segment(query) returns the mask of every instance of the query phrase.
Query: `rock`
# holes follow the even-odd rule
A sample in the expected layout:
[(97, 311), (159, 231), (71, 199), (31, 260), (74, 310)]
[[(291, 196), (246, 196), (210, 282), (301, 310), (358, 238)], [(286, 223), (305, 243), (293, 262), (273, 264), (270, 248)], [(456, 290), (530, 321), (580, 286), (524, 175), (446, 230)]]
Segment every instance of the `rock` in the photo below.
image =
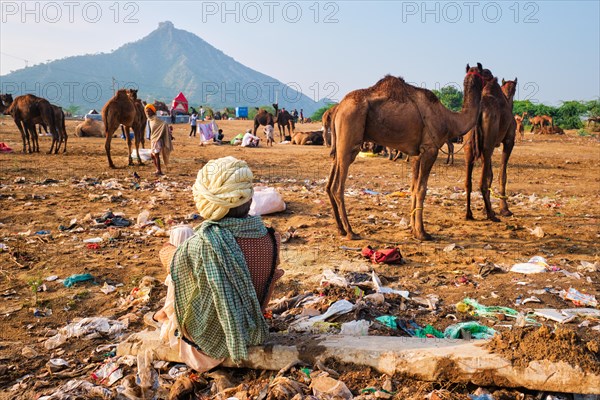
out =
[(22, 350), (22, 355), (27, 358), (32, 359), (38, 356), (38, 352), (32, 348), (28, 346), (25, 346)]

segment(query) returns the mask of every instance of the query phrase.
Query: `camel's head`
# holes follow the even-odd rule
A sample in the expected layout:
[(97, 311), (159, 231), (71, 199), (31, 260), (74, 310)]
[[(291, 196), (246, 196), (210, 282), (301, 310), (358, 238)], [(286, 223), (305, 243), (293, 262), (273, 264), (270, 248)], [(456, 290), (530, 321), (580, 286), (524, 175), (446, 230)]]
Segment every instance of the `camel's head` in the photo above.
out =
[(465, 90), (468, 88), (472, 88), (480, 94), (485, 83), (485, 79), (483, 75), (483, 71), (486, 71), (482, 67), (481, 63), (477, 63), (477, 67), (471, 67), (468, 63), (466, 69), (466, 75), (464, 80), (464, 84)]
[(137, 100), (137, 96), (138, 90), (136, 89), (127, 89), (127, 95), (133, 100)]
[(13, 103), (13, 98), (11, 94), (0, 94), (0, 103), (3, 103), (3, 105), (8, 106)]
[(516, 93), (517, 79), (516, 77), (515, 80), (511, 81), (506, 81), (502, 78), (502, 84), (501, 88), (504, 94), (508, 99), (512, 99)]

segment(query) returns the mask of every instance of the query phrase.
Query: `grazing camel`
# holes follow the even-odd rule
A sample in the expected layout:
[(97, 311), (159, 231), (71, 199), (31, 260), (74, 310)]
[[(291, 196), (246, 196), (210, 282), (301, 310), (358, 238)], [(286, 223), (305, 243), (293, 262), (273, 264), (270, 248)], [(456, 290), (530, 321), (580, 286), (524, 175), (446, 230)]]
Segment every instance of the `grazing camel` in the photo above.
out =
[(519, 115), (515, 115), (514, 117), (516, 124), (516, 133), (518, 133), (521, 142), (522, 141), (524, 140), (524, 126), (523, 122), (524, 118), (528, 113), (526, 111)]
[(49, 155), (54, 150), (54, 154), (58, 153), (60, 136), (56, 126), (55, 115), (51, 105), (47, 100), (30, 94), (18, 96), (14, 100), (10, 94), (2, 95), (1, 100), (7, 108), (3, 112), (11, 115), (21, 134), (23, 145), (23, 153), (28, 152), (39, 152), (39, 144), (37, 132), (35, 128), (36, 124), (43, 123), (49, 128), (52, 135), (52, 141)]
[(344, 199), (345, 183), (350, 165), (355, 159), (364, 141), (372, 141), (381, 145), (394, 148), (412, 156), (411, 213), (412, 234), (418, 239), (427, 240), (432, 238), (425, 230), (423, 223), (423, 208), (429, 174), (438, 154), (438, 150), (448, 139), (463, 135), (476, 125), (479, 114), (479, 107), (483, 85), (482, 66), (478, 63), (476, 67), (467, 66), (464, 81), (464, 102), (461, 111), (457, 113), (448, 110), (431, 91), (410, 85), (401, 78), (386, 76), (370, 88), (357, 90), (346, 95), (339, 105), (333, 119), (331, 156), (333, 157), (333, 163), (326, 189), (331, 203), (338, 228), (340, 233), (350, 239), (359, 239), (353, 231), (348, 220)]
[(502, 88), (495, 77), (484, 87), (481, 99), (481, 115), (477, 126), (468, 133), (465, 140), (466, 183), (465, 181), (467, 199), (466, 204), (466, 220), (474, 220), (471, 208), (472, 176), (475, 159), (482, 159), (482, 170), (480, 188), (484, 201), (487, 219), (496, 222), (500, 221), (496, 216), (491, 206), (490, 196), (492, 192), (491, 188), (493, 179), (492, 160), (494, 149), (502, 144), (502, 158), (499, 177), (500, 185), (500, 193), (498, 197), (500, 201), (500, 213), (504, 216), (511, 216), (512, 212), (508, 208), (506, 193), (506, 175), (507, 165), (514, 145), (516, 133), (516, 122), (512, 114), (514, 94), (516, 90), (517, 78), (513, 81), (502, 81)]
[(542, 118), (543, 122), (542, 125), (546, 124), (553, 127), (554, 126), (553, 122), (553, 118), (551, 116), (547, 115), (543, 115), (539, 117)]
[[(136, 122), (138, 118), (136, 105), (132, 100), (125, 89), (120, 89), (104, 106), (102, 110), (102, 117), (105, 127), (105, 149), (110, 169), (115, 167), (110, 154), (111, 145), (111, 141), (114, 133), (120, 124), (124, 125), (126, 134), (126, 138), (128, 149), (128, 153), (129, 165), (133, 165), (133, 160), (131, 155), (132, 145), (129, 130), (131, 127), (136, 126)], [(139, 165), (143, 165), (139, 153), (140, 136), (143, 136), (143, 131), (139, 132), (134, 131), (136, 153)]]
[(329, 147), (331, 146), (331, 122), (336, 110), (338, 106), (337, 104), (325, 111), (322, 117), (323, 133), (324, 141), (326, 146)]

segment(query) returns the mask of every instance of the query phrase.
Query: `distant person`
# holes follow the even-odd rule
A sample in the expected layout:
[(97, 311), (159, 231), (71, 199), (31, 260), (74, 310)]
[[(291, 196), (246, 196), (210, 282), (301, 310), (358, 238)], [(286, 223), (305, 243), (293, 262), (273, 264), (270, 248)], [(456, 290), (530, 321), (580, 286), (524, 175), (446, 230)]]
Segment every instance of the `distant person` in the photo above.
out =
[(214, 142), (220, 145), (222, 142), (224, 138), (223, 130), (221, 129), (219, 129), (217, 134), (213, 139)]
[(299, 115), (297, 109), (294, 109), (292, 113), (293, 118), (295, 123), (299, 122), (298, 121)]
[(267, 125), (264, 129), (264, 130), (266, 137), (266, 142), (267, 146), (273, 146), (274, 138), (274, 126), (270, 125)]
[(190, 123), (191, 129), (189, 135), (189, 137), (192, 137), (192, 134), (195, 138), (196, 137), (197, 127), (197, 119), (198, 117), (196, 113), (192, 113), (192, 114), (190, 117)]
[(300, 112), (300, 119), (301, 123), (304, 123), (305, 122), (303, 113), (303, 109), (301, 109)]
[(172, 136), (168, 124), (164, 122), (156, 116), (156, 107), (152, 104), (145, 105), (145, 110), (150, 127), (151, 147), (151, 156), (156, 169), (155, 176), (163, 175), (161, 165), (160, 155), (163, 154), (163, 161), (165, 166), (168, 166), (169, 158), (171, 152), (173, 148), (172, 143)]
[(200, 106), (200, 108), (199, 112), (201, 121), (204, 121), (205, 119), (205, 109), (204, 111), (203, 106)]
[(176, 112), (174, 108), (172, 108), (171, 111), (171, 123), (174, 124), (176, 123)]
[(257, 147), (259, 146), (260, 138), (252, 134), (250, 129), (248, 129), (244, 135), (242, 139), (241, 147)]

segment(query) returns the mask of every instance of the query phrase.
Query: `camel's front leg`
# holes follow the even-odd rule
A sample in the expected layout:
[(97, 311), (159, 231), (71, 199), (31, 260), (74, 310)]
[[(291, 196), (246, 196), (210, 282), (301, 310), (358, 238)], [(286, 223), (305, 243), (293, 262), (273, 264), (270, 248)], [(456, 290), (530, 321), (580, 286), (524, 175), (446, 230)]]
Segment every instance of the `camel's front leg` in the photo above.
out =
[(413, 189), (416, 193), (416, 206), (411, 210), (411, 214), (414, 214), (414, 218), (413, 233), (416, 238), (420, 240), (430, 240), (432, 239), (431, 235), (426, 232), (424, 228), (423, 217), (423, 210), (425, 195), (426, 197), (428, 179), (433, 165), (438, 155), (438, 148), (432, 148), (430, 149), (426, 149), (419, 157), (419, 162), (417, 187), (413, 187)]
[(488, 219), (494, 222), (499, 222), (500, 220), (496, 217), (495, 213), (492, 208), (491, 201), (491, 189), (493, 178), (492, 162), (491, 161), (493, 153), (493, 147), (491, 151), (485, 150), (483, 156), (483, 164), (480, 184), (480, 188), (484, 202), (486, 215)]

